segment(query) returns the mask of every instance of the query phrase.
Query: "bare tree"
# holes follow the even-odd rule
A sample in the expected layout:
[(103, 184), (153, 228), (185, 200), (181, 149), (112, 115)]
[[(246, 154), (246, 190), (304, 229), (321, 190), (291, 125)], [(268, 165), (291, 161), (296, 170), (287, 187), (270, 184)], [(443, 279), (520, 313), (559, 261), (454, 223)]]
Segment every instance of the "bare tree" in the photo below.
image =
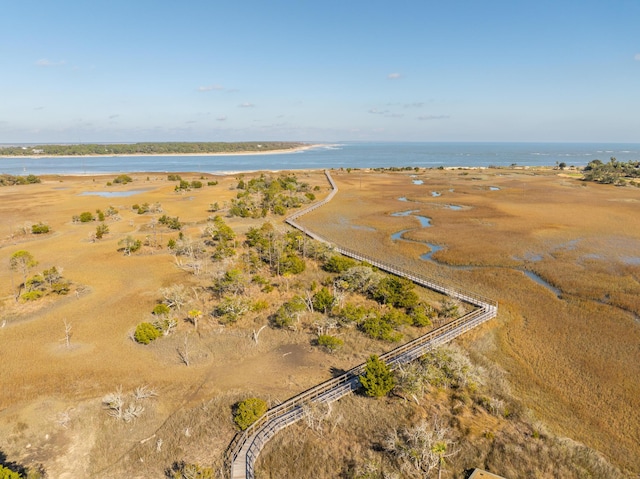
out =
[(187, 293), (184, 286), (180, 284), (176, 284), (168, 287), (162, 288), (159, 293), (162, 295), (164, 303), (171, 308), (175, 308), (179, 311), (184, 304), (186, 303), (188, 298)]
[(107, 410), (108, 415), (117, 419), (122, 419), (123, 415), (124, 400), (122, 392), (122, 388), (120, 385), (115, 392), (110, 393), (106, 395), (102, 398), (102, 402), (104, 406)]
[(308, 428), (312, 430), (320, 436), (324, 436), (324, 424), (331, 414), (332, 408), (330, 403), (320, 402), (313, 402), (304, 405), (303, 408), (305, 414), (304, 418)]
[(400, 431), (395, 430), (385, 439), (384, 446), (398, 461), (404, 474), (410, 476), (417, 474), (425, 477), (438, 466), (438, 477), (440, 477), (445, 458), (455, 454), (459, 451), (454, 450), (446, 451), (454, 444), (449, 438), (450, 432), (448, 428), (444, 426), (438, 417), (434, 416), (431, 421), (425, 421), (412, 428), (406, 428)]
[(256, 332), (255, 328), (253, 331), (252, 336), (252, 337), (256, 345), (258, 344), (258, 341), (260, 333), (268, 326), (266, 325), (264, 325)]
[(65, 339), (64, 337), (65, 344), (67, 349), (70, 349), (70, 341), (72, 334), (71, 329), (72, 331), (72, 324), (68, 323), (66, 319), (64, 319), (65, 333)]
[(187, 366), (191, 365), (190, 364), (190, 351), (189, 347), (188, 334), (185, 334), (184, 338), (184, 342), (182, 348), (178, 347), (179, 348), (176, 348), (180, 361), (184, 363)]
[(134, 398), (136, 401), (140, 401), (144, 399), (151, 398), (159, 396), (156, 391), (148, 386), (147, 385), (137, 386), (133, 393)]

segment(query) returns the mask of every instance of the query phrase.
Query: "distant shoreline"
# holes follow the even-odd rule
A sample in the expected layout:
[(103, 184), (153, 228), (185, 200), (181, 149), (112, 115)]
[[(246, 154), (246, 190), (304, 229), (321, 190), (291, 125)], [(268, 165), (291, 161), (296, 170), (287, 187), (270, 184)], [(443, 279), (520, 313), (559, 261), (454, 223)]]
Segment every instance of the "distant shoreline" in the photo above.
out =
[(295, 153), (325, 146), (327, 144), (310, 144), (288, 149), (257, 151), (228, 152), (196, 153), (139, 153), (123, 154), (63, 155), (40, 154), (26, 155), (2, 155), (0, 152), (0, 161), (2, 158), (11, 159), (16, 159), (25, 158), (29, 159), (52, 158), (115, 158), (138, 157), (157, 157), (180, 156), (190, 157), (207, 156), (240, 156), (267, 155)]

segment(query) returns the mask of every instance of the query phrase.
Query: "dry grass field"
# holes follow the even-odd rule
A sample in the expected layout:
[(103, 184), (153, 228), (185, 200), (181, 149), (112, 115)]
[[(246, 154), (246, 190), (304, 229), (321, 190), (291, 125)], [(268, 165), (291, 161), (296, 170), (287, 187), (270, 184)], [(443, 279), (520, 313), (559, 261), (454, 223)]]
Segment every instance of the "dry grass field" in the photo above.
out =
[[(255, 290), (252, 299), (268, 301), (267, 309), (229, 327), (204, 318), (197, 331), (188, 322), (179, 323), (176, 333), (144, 347), (129, 338), (138, 323), (149, 320), (162, 288), (182, 283), (188, 290), (203, 280), (180, 269), (165, 245), (179, 233), (150, 225), (155, 215), (139, 215), (130, 208), (135, 203), (160, 204), (164, 213), (186, 223), (183, 235), (196, 237), (206, 222), (209, 204), (229, 202), (236, 194), (237, 178), (205, 176), (202, 182), (217, 180), (219, 184), (178, 194), (165, 174), (133, 174), (133, 184), (105, 186), (114, 177), (46, 177), (41, 184), (0, 188), (0, 385), (0, 451), (15, 462), (44, 465), (51, 478), (156, 477), (176, 459), (213, 465), (219, 472), (222, 453), (234, 434), (230, 406), (251, 393), (277, 403), (329, 377), (331, 368), (348, 368), (386, 346), (370, 340), (351, 344), (342, 353), (330, 356), (311, 346), (308, 332), (264, 329), (257, 346), (250, 337), (277, 307), (274, 294), (285, 297), (296, 281), (321, 281), (324, 273), (311, 267), (302, 278), (284, 278), (270, 296)], [(458, 341), (479, 364), (490, 364), (502, 371), (514, 394), (554, 434), (569, 437), (602, 453), (607, 460), (631, 474), (640, 472), (640, 239), (640, 190), (587, 183), (551, 170), (421, 170), (417, 172), (333, 171), (340, 192), (333, 201), (299, 221), (335, 242), (495, 299), (501, 304), (498, 318)], [(14, 296), (22, 275), (9, 270), (9, 257), (18, 250), (28, 250), (39, 262), (31, 274), (57, 265), (73, 286), (70, 295), (16, 303)], [(129, 399), (136, 386), (151, 386), (159, 396), (144, 400), (145, 413), (133, 423), (115, 422), (102, 408), (101, 397), (120, 388)], [(111, 206), (119, 211), (120, 220), (107, 219), (110, 231), (102, 240), (92, 240), (97, 223), (73, 223), (72, 216)], [(119, 241), (128, 236), (160, 244), (161, 248), (143, 247), (142, 252), (127, 257), (117, 250)], [(322, 172), (296, 172), (298, 177), (327, 193), (327, 183)], [(265, 220), (225, 219), (238, 234)], [(20, 234), (23, 228), (41, 221), (52, 227), (47, 235)], [(193, 359), (188, 368), (177, 357), (187, 336)], [(528, 270), (561, 291), (560, 297), (525, 274)], [(418, 258), (429, 250), (425, 242), (442, 246), (429, 262)], [(82, 193), (134, 191), (132, 196), (101, 197)], [(225, 264), (211, 265), (204, 276), (210, 281)], [(65, 343), (65, 319), (73, 329), (69, 349)], [(431, 218), (431, 227), (421, 227), (413, 214)], [(363, 407), (356, 397), (341, 414)], [(391, 234), (408, 229), (401, 240), (392, 240)], [(189, 306), (202, 308), (204, 299), (195, 298)], [(188, 181), (200, 179), (200, 174), (182, 174)], [(390, 214), (410, 210), (412, 214), (402, 218)]]

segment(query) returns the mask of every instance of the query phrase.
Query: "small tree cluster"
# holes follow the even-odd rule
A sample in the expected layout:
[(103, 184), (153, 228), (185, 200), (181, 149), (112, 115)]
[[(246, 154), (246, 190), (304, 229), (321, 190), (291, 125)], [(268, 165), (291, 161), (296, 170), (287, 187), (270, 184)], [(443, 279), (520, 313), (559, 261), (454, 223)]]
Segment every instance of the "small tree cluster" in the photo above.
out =
[(215, 261), (218, 261), (235, 255), (235, 242), (236, 234), (224, 221), (221, 216), (216, 215), (213, 219), (211, 224), (208, 224), (204, 229), (202, 234), (204, 238), (206, 238), (205, 242), (208, 246), (212, 246), (214, 249), (211, 259)]
[(281, 305), (275, 313), (270, 318), (272, 324), (278, 328), (295, 329), (301, 315), (307, 308), (306, 304), (303, 298), (299, 296), (295, 296), (293, 299)]
[(41, 179), (34, 175), (30, 174), (26, 176), (17, 176), (6, 174), (2, 174), (0, 177), (0, 186), (4, 186), (21, 185), (41, 183)]
[(65, 280), (62, 276), (62, 269), (55, 266), (44, 270), (40, 273), (30, 277), (28, 275), (31, 269), (35, 267), (38, 263), (35, 259), (32, 254), (25, 250), (21, 250), (14, 253), (10, 259), (10, 269), (21, 273), (23, 281), (19, 286), (16, 299), (19, 297), (26, 301), (31, 301), (36, 300), (50, 293), (54, 293), (60, 295), (65, 295), (70, 291), (71, 285), (69, 281)]
[(298, 207), (311, 200), (304, 194), (309, 192), (309, 185), (305, 183), (299, 183), (294, 175), (281, 175), (275, 179), (263, 174), (259, 177), (246, 181), (241, 177), (236, 187), (240, 190), (236, 198), (232, 200), (229, 212), (230, 216), (250, 217), (257, 218), (264, 217), (270, 212), (277, 215), (285, 215), (288, 209)]
[(166, 215), (162, 215), (158, 220), (159, 223), (166, 226), (171, 229), (176, 230), (180, 230), (183, 226), (178, 217), (170, 217)]
[(125, 256), (129, 256), (133, 253), (141, 249), (142, 245), (142, 241), (138, 239), (133, 238), (132, 236), (128, 235), (128, 236), (120, 240), (118, 244), (120, 246), (119, 251), (122, 251)]
[(640, 161), (634, 161), (624, 162), (618, 161), (615, 157), (611, 157), (609, 163), (604, 163), (597, 159), (590, 162), (584, 169), (584, 174), (583, 179), (586, 181), (592, 181), (607, 184), (625, 185), (627, 179), (640, 178)]
[(277, 275), (298, 274), (304, 271), (306, 267), (305, 260), (299, 256), (301, 252), (303, 256), (305, 252), (305, 237), (300, 232), (294, 231), (284, 234), (276, 230), (272, 224), (267, 222), (263, 224), (260, 228), (250, 228), (246, 235), (246, 239), (245, 244), (254, 249), (258, 256), (264, 263), (268, 264), (272, 272)]

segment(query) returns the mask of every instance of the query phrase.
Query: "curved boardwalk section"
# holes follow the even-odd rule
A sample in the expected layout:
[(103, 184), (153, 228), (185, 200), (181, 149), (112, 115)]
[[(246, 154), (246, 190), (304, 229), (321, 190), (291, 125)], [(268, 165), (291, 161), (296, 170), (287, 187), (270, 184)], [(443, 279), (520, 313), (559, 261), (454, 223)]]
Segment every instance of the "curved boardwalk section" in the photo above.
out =
[[(227, 450), (226, 460), (231, 479), (254, 479), (254, 464), (260, 452), (269, 439), (281, 430), (305, 416), (311, 406), (318, 403), (331, 403), (360, 388), (359, 376), (363, 374), (365, 365), (361, 364), (337, 377), (326, 381), (302, 393), (271, 409), (245, 431), (236, 435)], [(345, 249), (334, 245), (334, 250), (344, 255), (361, 261), (365, 261), (387, 272), (404, 277), (420, 285), (461, 300), (476, 306), (475, 310), (422, 336), (400, 346), (380, 356), (392, 369), (421, 357), (427, 352), (449, 341), (497, 315), (497, 304), (493, 301), (474, 294), (448, 287), (430, 279), (401, 269), (351, 250)], [(331, 244), (329, 241), (299, 225), (295, 220), (330, 201), (338, 190), (329, 172), (325, 172), (332, 189), (331, 193), (323, 200), (289, 217), (286, 222), (314, 239)]]

